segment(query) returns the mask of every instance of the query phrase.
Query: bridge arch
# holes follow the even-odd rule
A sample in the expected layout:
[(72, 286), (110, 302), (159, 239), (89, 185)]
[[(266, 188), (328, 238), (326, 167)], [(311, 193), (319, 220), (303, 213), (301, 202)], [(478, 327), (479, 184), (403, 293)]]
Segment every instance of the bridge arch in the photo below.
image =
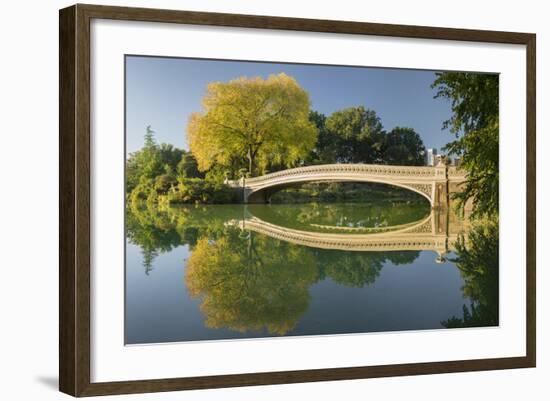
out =
[(245, 203), (254, 203), (265, 202), (269, 200), (270, 194), (283, 188), (298, 184), (310, 182), (362, 182), (379, 183), (403, 188), (418, 193), (429, 201), (432, 208), (446, 208), (449, 204), (449, 192), (457, 191), (465, 180), (465, 173), (457, 168), (443, 165), (433, 166), (406, 166), (359, 164), (328, 164), (326, 165), (316, 165), (294, 168), (267, 174), (262, 176), (237, 180), (227, 180), (226, 183), (230, 186), (241, 192)]
[(301, 229), (292, 228), (265, 221), (255, 216), (248, 217), (241, 220), (231, 220), (225, 223), (228, 226), (238, 227), (243, 230), (256, 232), (286, 242), (314, 248), (364, 252), (371, 251), (433, 250), (438, 254), (437, 263), (444, 261), (444, 256), (450, 251), (455, 251), (456, 241), (460, 238), (468, 238), (470, 226), (460, 219), (450, 219), (449, 213), (444, 211), (432, 210), (429, 215), (417, 221), (398, 226), (390, 227), (386, 231), (375, 232), (352, 233), (335, 231), (329, 232), (305, 231)]
[(388, 180), (378, 179), (366, 176), (366, 177), (343, 178), (337, 177), (329, 177), (321, 179), (315, 179), (302, 177), (282, 183), (272, 182), (265, 185), (251, 187), (245, 195), (245, 203), (268, 203), (272, 195), (282, 190), (307, 183), (324, 182), (328, 182), (371, 183), (389, 185), (387, 186), (402, 188), (418, 194), (428, 201), (431, 207), (435, 206), (431, 195), (410, 184), (405, 183), (393, 182)]

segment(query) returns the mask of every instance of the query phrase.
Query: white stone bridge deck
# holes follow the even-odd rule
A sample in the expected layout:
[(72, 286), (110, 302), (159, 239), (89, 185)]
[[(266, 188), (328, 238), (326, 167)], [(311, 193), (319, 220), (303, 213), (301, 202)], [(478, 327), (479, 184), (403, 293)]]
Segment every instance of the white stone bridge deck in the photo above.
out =
[(287, 187), (309, 182), (369, 182), (386, 184), (404, 188), (420, 194), (428, 200), (433, 208), (444, 208), (448, 206), (450, 193), (457, 192), (466, 179), (464, 172), (454, 167), (442, 165), (432, 167), (428, 166), (403, 166), (360, 164), (328, 164), (294, 168), (276, 172), (257, 177), (225, 181), (230, 187), (242, 189), (243, 201), (247, 203), (266, 203), (274, 192)]

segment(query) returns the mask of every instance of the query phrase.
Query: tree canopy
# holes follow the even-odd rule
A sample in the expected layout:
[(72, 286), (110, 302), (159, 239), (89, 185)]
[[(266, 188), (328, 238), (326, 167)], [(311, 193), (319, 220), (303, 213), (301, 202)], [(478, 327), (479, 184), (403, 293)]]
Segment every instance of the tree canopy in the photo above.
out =
[(126, 190), (127, 198), (133, 205), (145, 202), (150, 205), (160, 203), (230, 203), (236, 201), (234, 191), (223, 183), (223, 178), (214, 171), (210, 171), (206, 176), (198, 170), (197, 161), (192, 153), (174, 147), (170, 144), (162, 143), (158, 145), (154, 137), (154, 131), (148, 125), (144, 138), (144, 144), (143, 148), (129, 155), (126, 165)]
[(374, 110), (367, 109), (362, 106), (348, 108), (332, 113), (326, 120), (326, 127), (330, 134), (331, 138), (329, 148), (332, 152), (333, 161), (340, 163), (374, 163), (381, 159), (381, 151), (383, 143), (383, 127), (380, 119), (376, 114)]
[(191, 115), (187, 128), (189, 147), (197, 160), (199, 170), (206, 171), (216, 164), (234, 171), (246, 167), (250, 175), (256, 175), (264, 173), (270, 164), (280, 164), (291, 168), (296, 161), (305, 158), (317, 141), (317, 129), (309, 119), (310, 101), (307, 93), (294, 78), (282, 73), (277, 75), (271, 75), (266, 79), (260, 78), (239, 78), (226, 82), (213, 82), (208, 85), (206, 94), (202, 101), (203, 111)]
[[(142, 149), (131, 154), (127, 161), (127, 192), (129, 200), (152, 203), (219, 203), (237, 201), (225, 183), (226, 178), (238, 178), (245, 173), (254, 176), (303, 165), (338, 163), (361, 163), (407, 165), (423, 165), (425, 149), (420, 135), (412, 128), (398, 126), (387, 132), (375, 111), (360, 105), (338, 110), (327, 116), (311, 109), (309, 95), (294, 78), (282, 73), (264, 78), (239, 78), (226, 82), (211, 82), (202, 101), (203, 110), (191, 115), (186, 128), (189, 151), (178, 149), (168, 144), (157, 144), (152, 127), (147, 126)], [(452, 92), (440, 89), (441, 96), (451, 96)], [(475, 123), (473, 119), (466, 122), (469, 126)]]
[(499, 178), (499, 75), (484, 74), (447, 72), (438, 74), (432, 86), (437, 89), (436, 96), (450, 100), (453, 114), (449, 120), (445, 121), (443, 127), (448, 128), (457, 136), (455, 140), (446, 145), (446, 150), (451, 154), (463, 157), (461, 167), (467, 171), (468, 179), (463, 191), (457, 195), (459, 205), (464, 206), (468, 200), (473, 199), (474, 215), (490, 215), (498, 213)]
[(425, 147), (421, 138), (412, 128), (400, 127), (396, 127), (385, 135), (383, 145), (383, 161), (388, 164), (401, 165), (420, 165), (424, 164)]
[(143, 148), (129, 155), (126, 165), (126, 187), (127, 193), (131, 193), (134, 189), (140, 185), (152, 184), (156, 178), (165, 174), (169, 174), (175, 170), (182, 157), (185, 152), (168, 144), (163, 143), (158, 145), (154, 137), (152, 127), (147, 125), (144, 137), (144, 144)]
[(362, 106), (356, 106), (337, 111), (327, 117), (320, 113), (314, 111), (310, 112), (310, 120), (315, 123), (319, 132), (317, 143), (304, 162), (308, 164), (349, 163), (365, 163), (403, 165), (420, 165), (424, 164), (425, 147), (420, 136), (414, 129), (406, 127), (396, 127), (389, 132), (385, 131), (381, 121), (374, 110), (368, 109)]

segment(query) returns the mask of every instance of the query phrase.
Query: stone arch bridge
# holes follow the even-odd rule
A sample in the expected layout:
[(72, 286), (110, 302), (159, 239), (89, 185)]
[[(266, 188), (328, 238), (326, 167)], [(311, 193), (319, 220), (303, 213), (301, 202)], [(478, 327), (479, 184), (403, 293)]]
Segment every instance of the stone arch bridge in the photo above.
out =
[(382, 252), (393, 251), (429, 250), (437, 253), (437, 262), (443, 262), (447, 253), (455, 250), (456, 241), (461, 237), (467, 240), (470, 227), (469, 222), (448, 211), (432, 210), (430, 214), (421, 220), (393, 227), (354, 229), (343, 227), (315, 226), (327, 232), (299, 230), (274, 224), (253, 216), (240, 220), (227, 221), (226, 225), (240, 228), (241, 230), (252, 231), (280, 240), (298, 245), (323, 249), (367, 252), (372, 251)]
[(282, 189), (303, 183), (314, 182), (365, 182), (386, 184), (404, 188), (420, 194), (428, 200), (432, 208), (447, 208), (449, 204), (449, 195), (460, 190), (461, 185), (466, 181), (465, 173), (457, 168), (444, 165), (432, 166), (401, 166), (362, 164), (328, 164), (294, 168), (276, 172), (257, 177), (225, 181), (229, 186), (242, 191), (242, 198), (245, 203), (268, 203), (272, 194)]

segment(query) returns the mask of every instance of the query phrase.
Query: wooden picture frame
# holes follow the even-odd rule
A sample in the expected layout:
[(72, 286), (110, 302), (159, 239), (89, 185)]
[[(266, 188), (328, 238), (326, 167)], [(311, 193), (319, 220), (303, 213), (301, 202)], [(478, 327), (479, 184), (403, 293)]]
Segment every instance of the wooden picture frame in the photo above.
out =
[[(60, 10), (59, 19), (60, 36), (59, 107), (60, 138), (59, 193), (59, 254), (60, 258), (59, 305), (59, 391), (75, 396), (86, 396), (242, 386), (367, 378), (534, 367), (536, 362), (536, 345), (535, 208), (535, 123), (536, 119), (535, 92), (536, 39), (535, 34), (381, 24), (260, 16), (85, 5), (79, 4)], [(501, 358), (307, 370), (129, 381), (92, 383), (90, 379), (91, 346), (90, 323), (90, 210), (90, 21), (95, 18), (117, 20), (267, 29), (413, 38), (526, 45), (527, 97), (527, 183), (526, 302), (526, 356)]]

